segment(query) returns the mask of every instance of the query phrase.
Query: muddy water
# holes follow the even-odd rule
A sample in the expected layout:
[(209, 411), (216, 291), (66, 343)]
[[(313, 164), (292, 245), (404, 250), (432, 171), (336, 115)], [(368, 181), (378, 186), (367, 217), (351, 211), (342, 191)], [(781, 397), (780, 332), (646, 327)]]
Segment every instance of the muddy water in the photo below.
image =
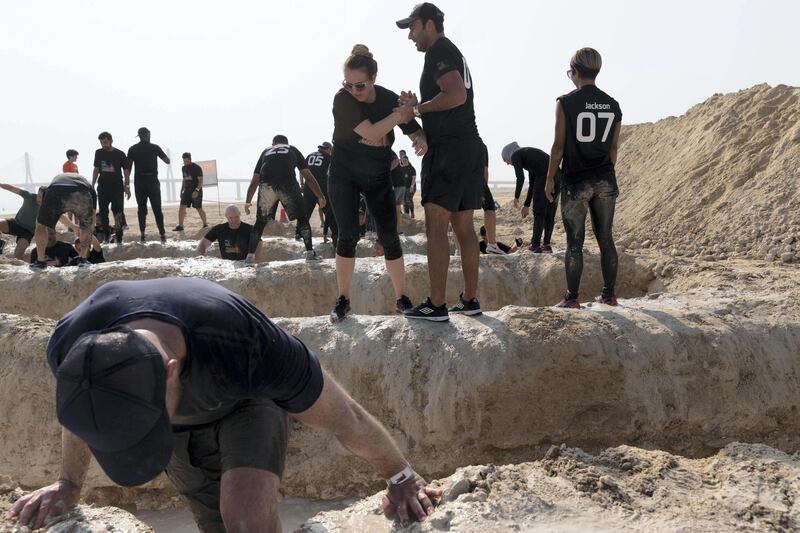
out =
[[(279, 513), (284, 533), (292, 532), (299, 528), (302, 523), (320, 512), (344, 509), (355, 500), (341, 500), (321, 501), (296, 498), (285, 498), (279, 506)], [(198, 530), (188, 509), (183, 508), (166, 511), (142, 511), (134, 513), (137, 518), (151, 526), (158, 533), (197, 533)]]

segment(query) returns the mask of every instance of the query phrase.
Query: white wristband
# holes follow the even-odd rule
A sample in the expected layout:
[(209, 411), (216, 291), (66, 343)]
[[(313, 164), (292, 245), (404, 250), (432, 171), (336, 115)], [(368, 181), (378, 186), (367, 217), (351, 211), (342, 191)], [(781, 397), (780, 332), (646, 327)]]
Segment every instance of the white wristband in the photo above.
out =
[(408, 464), (402, 471), (396, 474), (389, 479), (388, 483), (393, 485), (397, 485), (401, 484), (409, 479), (414, 477), (415, 473), (413, 469)]

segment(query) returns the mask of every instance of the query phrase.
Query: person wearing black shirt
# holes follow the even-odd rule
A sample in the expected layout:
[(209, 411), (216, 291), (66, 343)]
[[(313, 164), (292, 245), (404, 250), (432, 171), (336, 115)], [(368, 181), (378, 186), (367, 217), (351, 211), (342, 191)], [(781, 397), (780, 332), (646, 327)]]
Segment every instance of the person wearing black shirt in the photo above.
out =
[[(528, 171), (529, 187), (521, 212), (522, 219), (527, 217), (532, 207), (534, 217), (532, 238), (529, 250), (535, 253), (552, 253), (551, 239), (557, 208), (557, 202), (547, 200), (545, 192), (545, 184), (550, 157), (547, 153), (539, 149), (530, 147), (521, 148), (516, 142), (512, 142), (503, 148), (502, 155), (504, 161), (515, 168), (516, 182), (514, 201), (514, 206), (519, 208), (519, 199), (524, 183), (526, 170)], [(556, 180), (556, 190), (553, 195), (558, 195), (560, 180)], [(542, 233), (545, 237), (542, 245)]]
[(96, 188), (99, 206), (100, 221), (104, 235), (110, 236), (109, 203), (114, 217), (115, 240), (118, 244), (122, 243), (124, 219), (124, 195), (130, 200), (129, 178), (124, 180), (123, 175), (123, 169), (126, 165), (126, 156), (124, 152), (112, 146), (113, 138), (109, 132), (101, 132), (98, 138), (102, 147), (95, 152), (92, 177), (92, 186)]
[(203, 191), (203, 172), (201, 167), (192, 161), (191, 155), (188, 151), (182, 154), (183, 161), (182, 174), (183, 179), (180, 197), (179, 218), (178, 224), (173, 231), (184, 231), (183, 224), (185, 217), (187, 207), (194, 207), (197, 211), (203, 224), (203, 228), (208, 227), (206, 214), (202, 207)]
[[(324, 196), (328, 197), (327, 187), (328, 177), (328, 170), (330, 165), (332, 145), (326, 141), (318, 146), (318, 150), (308, 155), (306, 159), (307, 164), (310, 171), (314, 176)], [(338, 233), (334, 215), (329, 202), (324, 207), (319, 209), (320, 217), (323, 224), (323, 235), (327, 240), (328, 229), (330, 228), (335, 247)], [(302, 191), (305, 212), (310, 221), (314, 209), (317, 205), (317, 198), (307, 182), (300, 177), (303, 184)], [(296, 234), (296, 238), (302, 238), (298, 230)]]
[(404, 182), (406, 188), (406, 192), (403, 207), (403, 213), (409, 215), (413, 219), (415, 218), (413, 198), (416, 191), (416, 170), (410, 163), (405, 151), (401, 149), (400, 153), (400, 164), (403, 170)]
[(297, 227), (304, 241), (307, 260), (317, 260), (316, 254), (313, 249), (311, 228), (305, 210), (300, 188), (295, 178), (295, 169), (299, 170), (306, 183), (317, 197), (320, 207), (324, 209), (327, 202), (317, 181), (309, 169), (305, 159), (298, 149), (288, 143), (288, 139), (283, 135), (275, 135), (272, 146), (263, 151), (256, 162), (252, 179), (246, 195), (245, 212), (249, 214), (253, 195), (258, 190), (257, 212), (247, 260), (250, 264), (255, 261), (255, 248), (259, 244), (263, 230), (268, 222), (275, 219), (278, 202), (283, 205), (290, 220), (296, 220)]
[(428, 264), (430, 285), (429, 298), (404, 314), (409, 318), (442, 321), (450, 320), (445, 297), (449, 260), (448, 226), (451, 222), (461, 247), (461, 263), (464, 279), (464, 288), (457, 304), (450, 308), (449, 312), (473, 315), (482, 313), (477, 299), (479, 250), (473, 223), (473, 210), (481, 207), (484, 188), (484, 166), (481, 155), (483, 144), (476, 125), (474, 109), (474, 82), (463, 54), (444, 34), (444, 14), (433, 4), (427, 2), (415, 6), (410, 16), (396, 22), (399, 28), (409, 30), (409, 39), (415, 43), (417, 50), (425, 53), (425, 61), (420, 83), (420, 98), (412, 92), (402, 92), (400, 103), (405, 107), (411, 107), (415, 116), (420, 117), (430, 147), (422, 162), (422, 203), (425, 210)]
[(38, 246), (33, 248), (30, 259), (31, 265), (41, 260), (49, 267), (63, 267), (69, 265), (73, 260), (79, 256), (77, 250), (67, 242), (59, 241), (56, 233), (54, 229), (48, 227), (46, 230), (46, 241), (44, 257), (39, 258), (39, 250)]
[(596, 86), (595, 81), (603, 63), (597, 50), (583, 47), (572, 56), (567, 74), (577, 89), (557, 99), (556, 130), (547, 176), (545, 190), (548, 200), (553, 200), (555, 178), (560, 166), (563, 170), (561, 193), (561, 211), (567, 239), (565, 263), (568, 291), (557, 307), (579, 308), (578, 293), (583, 267), (583, 248), (586, 214), (591, 213), (593, 230), (600, 249), (604, 288), (596, 301), (610, 305), (616, 305), (615, 289), (618, 261), (612, 231), (616, 199), (618, 192), (615, 169), (622, 115), (618, 102)]
[[(241, 214), (237, 206), (230, 204), (225, 211), (226, 223), (213, 226), (199, 242), (197, 248), (198, 255), (203, 255), (214, 241), (218, 241), (221, 259), (239, 261), (245, 259), (249, 251), (252, 234), (252, 226), (241, 221)], [(260, 242), (255, 251), (257, 256), (260, 249)]]
[(0, 183), (0, 188), (22, 197), (23, 203), (14, 218), (0, 219), (0, 234), (8, 234), (16, 237), (16, 246), (14, 254), (15, 258), (19, 260), (24, 260), (26, 249), (33, 239), (39, 207), (42, 201), (45, 188), (40, 187), (37, 193), (32, 193), (24, 190), (12, 185)]
[(297, 339), (280, 328), (247, 300), (211, 281), (192, 278), (169, 278), (137, 281), (112, 281), (102, 286), (58, 322), (46, 347), (47, 362), (56, 379), (56, 412), (63, 427), (60, 480), (19, 499), (10, 510), (10, 517), (18, 517), (20, 524), (39, 528), (47, 515), (65, 513), (77, 504), (92, 454), (112, 481), (126, 487), (144, 484), (164, 472), (187, 501), (201, 531), (280, 531), (277, 504), (289, 434), (288, 415), (323, 432), (335, 435), (341, 444), (371, 465), (388, 483), (383, 507), (387, 514), (398, 516), (403, 523), (424, 519), (434, 510), (431, 500), (443, 492), (427, 487), (425, 480), (415, 473), (387, 431), (323, 369), (316, 355)]
[(377, 63), (365, 45), (356, 44), (345, 62), (343, 87), (334, 95), (333, 106), (334, 124), (332, 160), (329, 173), (329, 192), (339, 231), (336, 253), (336, 270), (339, 295), (330, 316), (332, 322), (342, 321), (350, 311), (349, 294), (352, 276), (355, 266), (356, 248), (359, 235), (359, 206), (361, 195), (365, 198), (367, 212), (374, 218), (378, 239), (385, 251), (385, 264), (395, 291), (397, 310), (401, 312), (412, 305), (405, 293), (405, 275), (403, 254), (397, 230), (397, 214), (390, 175), (395, 125), (411, 138), (416, 149), (422, 153), (427, 149), (427, 142), (410, 109), (394, 110), (398, 103), (397, 94), (375, 83), (378, 69)]
[(126, 184), (129, 183), (131, 167), (135, 165), (134, 184), (141, 243), (146, 241), (145, 233), (147, 213), (147, 201), (151, 205), (162, 244), (166, 242), (166, 238), (161, 201), (160, 183), (158, 179), (158, 159), (169, 165), (170, 159), (159, 146), (150, 142), (150, 132), (147, 128), (143, 127), (137, 131), (140, 142), (130, 147), (127, 156), (127, 165), (125, 169), (125, 176)]
[[(74, 215), (79, 227), (79, 236), (82, 242), (78, 257), (72, 262), (76, 265), (81, 266), (88, 265), (88, 256), (94, 222), (97, 197), (95, 190), (83, 176), (73, 173), (66, 173), (55, 176), (49, 185), (43, 189), (42, 203), (37, 214), (35, 236), (35, 241), (39, 250), (45, 249), (48, 238), (48, 229), (53, 229), (62, 217), (65, 221), (69, 222), (67, 218), (62, 216), (68, 213)], [(36, 270), (42, 270), (48, 266), (46, 262), (42, 260), (32, 260), (30, 268)]]

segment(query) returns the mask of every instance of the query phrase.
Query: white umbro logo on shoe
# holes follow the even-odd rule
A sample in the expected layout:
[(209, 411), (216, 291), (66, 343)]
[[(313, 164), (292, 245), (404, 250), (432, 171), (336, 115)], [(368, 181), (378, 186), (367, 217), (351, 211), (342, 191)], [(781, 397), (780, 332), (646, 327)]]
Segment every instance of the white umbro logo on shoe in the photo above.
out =
[(424, 307), (419, 309), (420, 312), (426, 314), (430, 314), (434, 312), (435, 310), (429, 307)]

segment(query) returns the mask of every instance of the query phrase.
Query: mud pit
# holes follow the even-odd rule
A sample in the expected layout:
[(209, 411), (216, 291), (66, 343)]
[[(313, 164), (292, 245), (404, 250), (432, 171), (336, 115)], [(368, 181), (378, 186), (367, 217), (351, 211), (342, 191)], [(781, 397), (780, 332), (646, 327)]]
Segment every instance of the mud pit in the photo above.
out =
[[(542, 455), (550, 445), (566, 442), (592, 452), (624, 443), (694, 456), (707, 455), (732, 441), (761, 442), (791, 452), (798, 444), (800, 375), (800, 313), (781, 298), (710, 291), (686, 295), (624, 301), (619, 308), (593, 307), (581, 312), (510, 307), (477, 319), (457, 317), (449, 325), (408, 323), (402, 318), (358, 317), (338, 327), (321, 318), (278, 319), (278, 323), (304, 341), (354, 397), (389, 428), (418, 470), (429, 478), (448, 475), (457, 467), (473, 464), (523, 462)], [(54, 416), (54, 383), (42, 355), (53, 321), (4, 315), (0, 323), (0, 389), (6, 391), (0, 403), (0, 471), (25, 486), (38, 486), (50, 481), (57, 471), (59, 458), (59, 427)], [(369, 468), (343, 450), (334, 441), (296, 424), (291, 438), (284, 485), (289, 494), (319, 499), (368, 493), (381, 485)], [(141, 498), (141, 493), (115, 487), (93, 466), (87, 485), (88, 501), (118, 503)], [(149, 488), (165, 488), (168, 484), (158, 479)]]
[[(144, 259), (96, 265), (84, 268), (68, 267), (35, 273), (23, 266), (0, 265), (0, 312), (57, 319), (75, 307), (101, 285), (111, 280), (131, 280), (178, 276), (193, 276), (212, 280), (246, 297), (270, 316), (294, 317), (327, 315), (338, 295), (333, 259), (311, 263), (303, 261), (266, 263), (251, 267), (229, 261), (208, 257), (175, 259)], [(508, 256), (482, 256), (480, 273), (482, 288), (479, 294), (483, 310), (496, 310), (505, 305), (546, 306), (559, 301), (564, 291), (563, 256), (528, 253)], [(374, 315), (394, 314), (395, 296), (381, 257), (357, 260), (350, 300), (354, 313)], [(621, 253), (619, 296), (636, 297), (644, 295), (655, 277), (648, 267)], [(423, 256), (408, 255), (406, 259), (406, 294), (416, 303), (428, 295), (427, 261)], [(582, 291), (588, 295), (598, 294), (602, 287), (598, 255), (586, 253)], [(454, 304), (464, 287), (459, 258), (452, 258), (448, 281), (447, 299)]]

